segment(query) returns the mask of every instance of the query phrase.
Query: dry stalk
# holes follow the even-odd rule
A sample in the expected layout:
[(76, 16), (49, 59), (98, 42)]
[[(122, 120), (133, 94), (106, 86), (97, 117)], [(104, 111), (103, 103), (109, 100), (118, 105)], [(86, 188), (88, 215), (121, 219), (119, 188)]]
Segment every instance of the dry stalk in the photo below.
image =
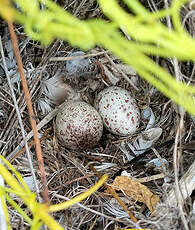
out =
[(117, 70), (126, 81), (137, 91), (139, 90), (137, 87), (130, 79), (121, 69), (119, 69), (109, 56), (109, 54), (108, 56), (105, 52), (105, 56), (115, 69), (116, 70)]
[[(186, 230), (190, 230), (189, 229), (185, 215), (183, 209), (184, 199), (188, 197), (184, 197), (183, 192), (186, 191), (187, 191), (187, 187), (190, 187), (184, 183), (186, 182), (184, 180), (183, 188), (181, 187), (182, 185), (178, 180), (179, 164), (180, 154), (182, 154), (178, 152), (182, 150), (178, 150), (179, 137), (181, 137), (181, 133), (183, 126), (183, 120), (184, 114), (183, 114), (180, 120), (180, 122), (177, 131), (175, 139), (174, 153), (173, 157), (174, 161), (174, 165), (175, 183), (175, 192), (174, 190), (175, 196), (175, 200), (176, 200), (179, 207), (180, 212), (182, 221)], [(194, 176), (192, 175), (194, 174), (190, 175), (190, 178)], [(193, 166), (192, 169), (194, 168)], [(191, 173), (193, 173), (192, 171)]]
[(30, 121), (32, 128), (34, 136), (35, 145), (38, 162), (39, 167), (41, 176), (41, 180), (43, 185), (43, 198), (45, 202), (49, 204), (49, 195), (47, 185), (46, 172), (45, 174), (44, 162), (41, 149), (40, 140), (38, 136), (38, 132), (36, 124), (35, 115), (33, 109), (29, 91), (27, 84), (27, 82), (25, 76), (22, 62), (19, 51), (18, 43), (16, 35), (14, 31), (13, 23), (12, 22), (8, 22), (8, 26), (10, 33), (10, 35), (14, 52), (18, 67), (18, 70), (20, 74), (22, 86), (23, 88), (24, 94), (26, 101), (29, 115)]
[[(113, 196), (119, 203), (123, 209), (123, 210), (127, 212), (131, 220), (135, 223), (137, 222), (137, 220), (134, 216), (133, 214), (127, 207), (124, 203), (119, 197), (115, 191), (112, 187), (105, 183), (104, 184), (104, 185), (109, 192), (109, 193), (113, 195)], [(88, 166), (90, 167), (91, 171), (93, 171), (99, 179), (102, 177), (100, 173), (98, 172), (97, 171), (92, 165)]]
[(161, 179), (165, 177), (166, 175), (163, 173), (161, 173), (156, 175), (150, 176), (149, 176), (141, 178), (132, 178), (134, 179), (140, 182), (140, 183), (144, 183), (155, 180)]
[(102, 55), (106, 53), (109, 53), (109, 51), (101, 51), (103, 52), (93, 53), (95, 54), (90, 54), (75, 56), (61, 57), (53, 57), (49, 58), (50, 63), (52, 61), (63, 61), (74, 60), (80, 58), (94, 57), (97, 56)]
[[(18, 151), (11, 159), (10, 157), (10, 161), (9, 159), (10, 163), (11, 163), (17, 158), (25, 152), (25, 147), (24, 147)], [(40, 141), (44, 140), (48, 138), (48, 133), (47, 132), (45, 133), (44, 134), (40, 139)], [(30, 143), (28, 144), (28, 148), (31, 149), (31, 148), (35, 143), (35, 141), (34, 140), (30, 141)]]
[[(125, 223), (124, 221), (117, 218), (116, 218), (109, 216), (97, 211), (83, 205), (83, 204), (78, 203), (74, 204), (82, 208), (87, 211), (91, 212), (99, 216), (101, 216), (109, 220), (113, 220), (112, 221), (125, 224)], [(58, 194), (54, 194), (53, 196), (67, 201), (70, 200), (70, 199), (64, 196)]]
[[(38, 123), (37, 128), (39, 131), (42, 128), (52, 120), (57, 114), (59, 110), (64, 104), (64, 103), (62, 104), (53, 110)], [(11, 159), (15, 158), (15, 156), (20, 150), (24, 145), (24, 144), (23, 140), (6, 158), (6, 159), (10, 161)], [(29, 141), (33, 136), (33, 131), (29, 132), (26, 136), (26, 140)]]

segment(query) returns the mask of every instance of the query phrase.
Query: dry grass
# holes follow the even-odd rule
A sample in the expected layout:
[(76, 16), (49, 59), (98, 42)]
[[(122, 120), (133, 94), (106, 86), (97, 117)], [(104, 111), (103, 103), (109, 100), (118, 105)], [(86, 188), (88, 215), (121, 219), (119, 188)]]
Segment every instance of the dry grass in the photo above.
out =
[[(166, 174), (166, 179), (160, 179), (144, 183), (147, 187), (160, 196), (162, 203), (158, 205), (156, 212), (152, 215), (143, 204), (134, 201), (119, 191), (118, 195), (139, 221), (135, 224), (131, 221), (127, 214), (111, 195), (106, 194), (103, 188), (81, 203), (62, 212), (58, 212), (54, 216), (59, 223), (67, 229), (86, 229), (90, 230), (130, 228), (173, 229), (193, 229), (191, 216), (194, 199), (194, 191), (188, 198), (181, 210), (181, 206), (170, 207), (165, 201), (171, 188), (174, 188), (174, 181), (182, 177), (195, 159), (194, 154), (194, 118), (185, 113), (150, 85), (139, 77), (124, 71), (119, 64), (122, 62), (109, 53), (95, 56), (94, 61), (99, 63), (84, 80), (79, 80), (79, 89), (71, 80), (66, 78), (65, 62), (49, 61), (52, 57), (65, 57), (74, 49), (65, 42), (57, 40), (47, 48), (41, 47), (39, 43), (29, 40), (23, 32), (22, 27), (16, 26), (16, 32), (19, 40), (21, 55), (26, 73), (35, 112), (37, 123), (42, 124), (44, 117), (49, 117), (39, 130), (39, 134), (43, 137), (41, 141), (50, 198), (52, 203), (57, 203), (69, 199), (81, 193), (94, 184), (97, 178), (90, 169), (90, 163), (103, 173), (109, 173), (109, 185), (113, 182), (115, 177), (125, 170), (136, 178), (148, 177), (159, 173), (153, 168), (146, 166), (146, 162), (156, 157), (154, 151), (146, 152), (141, 161), (128, 162), (125, 154), (119, 148), (121, 142), (132, 141), (146, 126), (146, 122), (142, 121), (138, 133), (131, 137), (121, 138), (111, 134), (106, 129), (98, 146), (90, 151), (74, 152), (65, 148), (58, 143), (55, 133), (55, 116), (53, 112), (59, 103), (51, 102), (48, 97), (43, 91), (43, 82), (57, 74), (61, 77), (66, 89), (73, 89), (74, 93), (79, 92), (82, 99), (93, 105), (96, 94), (111, 83), (101, 69), (102, 65), (119, 78), (117, 85), (129, 90), (136, 99), (141, 110), (149, 106), (153, 111), (156, 118), (155, 127), (161, 127), (163, 131), (161, 139), (153, 146), (160, 156), (168, 161), (169, 167), (158, 170)], [(10, 159), (21, 150), (22, 136), (7, 82), (3, 71), (0, 66), (0, 138), (1, 154), (6, 153), (6, 157)], [(76, 16), (83, 19), (103, 16), (95, 0), (84, 0), (80, 1), (70, 0), (60, 0), (60, 5)], [(194, 63), (160, 58), (155, 56), (155, 61), (176, 76), (179, 72), (179, 78), (187, 82), (194, 83)], [(20, 110), (26, 134), (32, 132), (28, 117), (26, 105), (20, 83), (13, 73), (13, 77), (16, 81), (13, 86)], [(190, 9), (185, 6), (180, 14), (185, 27), (192, 36), (194, 36), (195, 26), (195, 14), (190, 13)], [(13, 162), (14, 167), (25, 177), (31, 175), (29, 163), (25, 154), (18, 155)], [(15, 65), (6, 47), (9, 36), (6, 24), (1, 23), (0, 28), (5, 54), (13, 66), (9, 70), (17, 73)], [(14, 211), (9, 209), (13, 229), (29, 229), (20, 216)], [(143, 2), (147, 8), (153, 11), (166, 6), (167, 1), (148, 0)], [(39, 182), (40, 175), (33, 145), (30, 149), (37, 178)], [(88, 52), (95, 54), (103, 51), (99, 46)], [(174, 162), (174, 154), (182, 153), (178, 160)], [(112, 163), (109, 168), (105, 169), (106, 163)], [(164, 19), (166, 24), (170, 20)], [(174, 142), (177, 134), (177, 143)], [(119, 68), (120, 73), (115, 70)], [(21, 207), (25, 208), (21, 202)]]

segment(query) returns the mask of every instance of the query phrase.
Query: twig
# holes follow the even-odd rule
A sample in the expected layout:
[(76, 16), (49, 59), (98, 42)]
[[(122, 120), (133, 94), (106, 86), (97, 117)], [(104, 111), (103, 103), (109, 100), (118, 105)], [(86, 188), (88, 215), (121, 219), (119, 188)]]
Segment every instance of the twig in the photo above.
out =
[(98, 61), (95, 63), (99, 66), (101, 75), (103, 79), (109, 87), (110, 85), (111, 87), (112, 83), (106, 75), (105, 72), (103, 65)]
[(140, 182), (141, 183), (143, 183), (155, 180), (164, 178), (166, 175), (163, 173), (161, 173), (156, 175), (140, 178), (132, 178)]
[[(187, 222), (184, 215), (183, 210), (184, 201), (191, 195), (195, 188), (195, 160), (185, 174), (182, 177), (178, 182), (178, 169), (179, 171), (178, 164), (178, 151), (182, 150), (177, 148), (177, 144), (178, 145), (180, 129), (181, 129), (181, 125), (183, 121), (180, 121), (180, 124), (177, 131), (175, 139), (174, 154), (174, 162), (175, 180), (176, 184), (175, 188), (170, 191), (168, 195), (168, 196), (164, 202), (165, 208), (165, 212), (168, 212), (168, 208), (171, 207), (179, 207), (180, 212), (183, 223), (185, 227), (185, 229), (189, 229)], [(161, 212), (156, 212), (156, 217), (161, 217)]]
[(92, 57), (98, 56), (104, 54), (109, 53), (109, 51), (101, 51), (103, 52), (99, 52), (94, 54), (89, 54), (76, 56), (62, 57), (53, 57), (49, 58), (49, 61), (64, 61), (73, 60), (81, 58)]
[(98, 216), (98, 214), (95, 218), (95, 219), (89, 228), (89, 230), (93, 230), (94, 227), (97, 222)]
[[(83, 209), (98, 215), (103, 217), (109, 220), (111, 220), (115, 222), (123, 223), (125, 224), (126, 222), (117, 218), (112, 218), (114, 217), (109, 216), (97, 211), (87, 207), (79, 203), (76, 203), (75, 205), (80, 207), (83, 208)], [(53, 197), (56, 197), (67, 201), (70, 200), (70, 199), (64, 196), (57, 194), (54, 193)]]
[[(57, 114), (59, 110), (64, 104), (64, 103), (62, 104), (52, 111), (45, 117), (41, 120), (37, 126), (37, 130), (39, 130), (43, 127), (54, 118)], [(5, 158), (9, 161), (14, 158), (15, 158), (15, 156), (21, 149), (24, 145), (24, 141), (22, 141), (22, 142)], [(26, 140), (29, 141), (33, 136), (33, 131), (29, 132), (26, 136)]]
[[(189, 229), (183, 210), (183, 204), (182, 206), (183, 200), (183, 194), (181, 193), (178, 179), (179, 165), (178, 146), (179, 141), (179, 137), (181, 137), (181, 134), (183, 126), (184, 110), (182, 107), (178, 106), (178, 109), (181, 117), (179, 125), (177, 131), (175, 139), (175, 143), (173, 156), (174, 164), (175, 185), (176, 197), (178, 201), (178, 204), (181, 216), (181, 219), (183, 223), (186, 230), (190, 230)], [(177, 81), (181, 81), (182, 79), (180, 72), (178, 60), (174, 57), (173, 60), (173, 64), (175, 75), (175, 77)], [(172, 26), (170, 16), (167, 16), (167, 23), (169, 30), (172, 30)], [(169, 0), (164, 0), (166, 10), (167, 9), (169, 8), (168, 1)]]
[[(110, 186), (108, 184), (104, 183), (104, 185), (109, 192), (109, 193), (113, 195), (113, 196), (119, 203), (124, 210), (125, 211), (127, 212), (131, 220), (135, 223), (137, 222), (137, 220), (134, 216), (132, 212), (129, 210), (128, 209), (126, 205), (124, 203), (118, 196), (114, 189)], [(90, 169), (96, 174), (99, 179), (101, 178), (101, 176), (99, 172), (97, 172), (97, 170), (91, 165), (89, 165)]]
[[(8, 119), (7, 120), (5, 125), (4, 126), (2, 131), (0, 135), (0, 138), (3, 138), (4, 141), (7, 137), (6, 133), (5, 135), (5, 130), (7, 133), (8, 129), (8, 126), (11, 120), (14, 120), (13, 116), (15, 113), (15, 107), (14, 107), (9, 115)], [(17, 104), (20, 99), (20, 96), (18, 100), (17, 99)]]
[(105, 52), (105, 56), (113, 66), (122, 76), (137, 92), (138, 90), (138, 89), (135, 85), (124, 72), (119, 69), (116, 65), (106, 53)]
[(41, 176), (41, 180), (43, 185), (43, 198), (45, 202), (49, 204), (49, 195), (47, 185), (46, 173), (45, 172), (44, 163), (41, 148), (40, 141), (38, 136), (38, 132), (36, 124), (35, 115), (33, 109), (29, 91), (27, 84), (27, 82), (25, 76), (22, 61), (19, 52), (18, 44), (17, 39), (12, 22), (8, 22), (9, 32), (10, 30), (10, 35), (16, 60), (17, 62), (18, 68), (19, 74), (20, 72), (21, 81), (28, 110), (30, 121), (32, 128), (34, 136), (35, 145), (37, 158)]
[(159, 160), (161, 164), (161, 167), (164, 173), (165, 176), (167, 174), (166, 170), (166, 166), (165, 163), (162, 158), (158, 152), (155, 148), (152, 148), (152, 149), (154, 153), (157, 157)]
[(56, 187), (55, 186), (55, 191), (58, 191), (62, 188), (67, 187), (67, 185), (69, 185), (75, 182), (77, 182), (81, 180), (83, 180), (90, 177), (94, 176), (94, 174), (87, 174), (89, 175), (79, 177), (79, 178), (72, 179), (71, 181), (68, 181)]
[[(18, 157), (24, 153), (26, 148), (24, 147), (18, 151), (9, 161), (11, 163)], [(28, 148), (31, 149), (31, 148), (35, 143), (33, 139), (32, 142), (31, 140), (29, 144), (28, 142)], [(41, 141), (47, 138), (48, 138), (47, 133), (48, 132), (44, 133), (44, 134), (40, 139)]]
[[(181, 73), (179, 66), (179, 63), (176, 57), (174, 57), (173, 60), (172, 59), (175, 75), (175, 77), (177, 81), (181, 81), (182, 80)], [(173, 30), (172, 29), (171, 19), (170, 16), (168, 16), (166, 17), (167, 23), (167, 27), (168, 25), (169, 30)], [(168, 0), (164, 0), (166, 10), (167, 9), (169, 8)], [(181, 114), (183, 109), (182, 107), (178, 107), (178, 108), (180, 112)]]

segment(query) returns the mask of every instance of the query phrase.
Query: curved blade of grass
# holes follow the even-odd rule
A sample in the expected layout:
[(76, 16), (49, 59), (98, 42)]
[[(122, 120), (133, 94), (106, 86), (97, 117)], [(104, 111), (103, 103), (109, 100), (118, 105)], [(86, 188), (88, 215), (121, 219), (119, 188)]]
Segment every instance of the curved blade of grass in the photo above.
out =
[(3, 230), (11, 230), (11, 226), (10, 224), (8, 212), (6, 204), (4, 194), (3, 196), (2, 188), (4, 188), (4, 182), (2, 177), (0, 175), (0, 185), (1, 183), (0, 190), (0, 229)]
[[(38, 0), (30, 1), (26, 2), (22, 0), (14, 0), (20, 7), (20, 11), (15, 10), (15, 20), (20, 23), (24, 25), (25, 32), (29, 35), (32, 39), (41, 41), (43, 44), (47, 45), (51, 43), (54, 39), (59, 38), (65, 39), (71, 44), (82, 47), (84, 49), (89, 49), (95, 45), (94, 40), (94, 36), (86, 23), (79, 20), (63, 9), (52, 1), (48, 0), (42, 1), (44, 0)], [(39, 7), (37, 10), (37, 4), (41, 3), (46, 6), (44, 10), (41, 10)], [(32, 2), (36, 2), (33, 6), (33, 12), (29, 11)]]
[[(99, 30), (99, 37), (97, 36), (98, 43), (110, 50), (115, 54), (122, 60), (131, 66), (145, 79), (152, 84), (163, 93), (167, 96), (172, 99), (177, 103), (182, 106), (189, 112), (195, 115), (195, 103), (192, 94), (195, 94), (195, 87), (191, 86), (188, 86), (185, 84), (177, 81), (169, 74), (159, 66), (154, 63), (151, 59), (136, 49), (134, 49), (134, 43), (125, 39), (116, 31), (101, 34)], [(107, 25), (102, 23), (101, 31), (109, 31), (106, 29)], [(97, 26), (95, 30), (98, 30)], [(98, 31), (95, 32), (98, 34)]]
[[(40, 217), (35, 215), (33, 218), (32, 224), (31, 225), (30, 230), (39, 230), (40, 228), (43, 224), (43, 223), (44, 222), (40, 221)], [(57, 230), (57, 228), (55, 229)]]
[[(0, 164), (0, 173), (6, 182), (12, 189), (8, 188), (1, 188), (2, 191), (9, 203), (29, 222), (31, 222), (32, 228), (33, 230), (35, 229), (42, 224), (42, 222), (46, 224), (50, 229), (57, 230), (57, 229), (62, 230), (63, 228), (47, 213), (49, 212), (58, 211), (66, 208), (76, 203), (81, 201), (96, 191), (99, 187), (103, 185), (107, 178), (107, 175), (105, 175), (93, 186), (84, 193), (76, 197), (69, 201), (64, 202), (60, 204), (54, 205), (52, 205), (49, 207), (43, 204), (40, 204), (36, 202), (36, 194), (32, 193), (29, 189), (26, 189), (26, 185), (24, 181), (23, 180), (22, 185), (18, 182), (14, 176), (6, 169), (4, 165)], [(28, 207), (32, 213), (33, 215), (33, 220), (29, 219), (27, 215), (18, 206), (15, 202), (10, 199), (6, 192), (12, 192), (19, 195), (24, 202)], [(21, 176), (13, 167), (10, 163), (5, 160), (1, 155), (0, 157), (5, 164), (12, 170), (17, 177), (17, 178), (20, 182)]]
[(11, 163), (4, 158), (5, 157), (0, 156), (0, 158), (4, 163), (13, 173), (23, 186), (25, 191), (25, 192), (29, 193), (31, 192), (30, 190), (24, 181), (20, 173), (13, 167)]
[[(140, 21), (139, 18), (141, 16), (132, 16), (123, 10), (115, 0), (99, 0), (101, 6), (103, 11), (110, 19), (116, 23), (118, 23), (118, 27), (122, 26), (129, 35), (137, 41), (149, 44), (153, 44), (154, 46), (162, 48), (167, 50), (167, 56), (173, 56), (177, 56), (178, 50), (180, 53), (179, 58), (195, 60), (195, 48), (194, 41), (182, 28), (182, 31), (178, 29), (177, 31), (169, 30), (165, 25), (158, 21), (148, 21), (147, 17), (145, 17), (145, 21)], [(156, 53), (156, 55), (160, 55), (160, 53)], [(155, 14), (158, 15), (158, 13)]]
[[(8, 202), (16, 211), (22, 215), (25, 221), (31, 225), (32, 223), (32, 219), (21, 209), (18, 205), (5, 191), (3, 187), (1, 187), (0, 190), (1, 191)], [(10, 223), (9, 225), (11, 226)]]
[(181, 35), (184, 31), (184, 30), (181, 23), (180, 17), (180, 13), (179, 13), (181, 8), (183, 4), (187, 2), (187, 0), (173, 0), (171, 4), (172, 12), (172, 20), (175, 31), (176, 29)]
[(96, 184), (91, 187), (85, 192), (75, 197), (68, 201), (66, 201), (60, 204), (55, 205), (51, 205), (49, 208), (50, 213), (51, 212), (55, 212), (68, 208), (68, 207), (73, 205), (79, 202), (80, 202), (92, 194), (101, 187), (106, 180), (107, 180), (108, 176), (106, 175), (104, 175)]
[(9, 1), (5, 0), (0, 0), (0, 7), (1, 5), (0, 9), (0, 13), (5, 20), (9, 21), (13, 21), (14, 15), (14, 11)]

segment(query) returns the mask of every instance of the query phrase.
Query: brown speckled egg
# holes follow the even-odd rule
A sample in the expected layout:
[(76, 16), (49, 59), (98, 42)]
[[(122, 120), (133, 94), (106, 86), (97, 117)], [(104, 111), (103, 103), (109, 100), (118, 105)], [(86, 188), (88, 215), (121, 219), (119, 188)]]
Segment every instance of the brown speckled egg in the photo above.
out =
[(96, 108), (100, 114), (103, 120), (105, 126), (108, 130), (114, 134), (120, 135), (123, 136), (129, 135), (135, 133), (140, 123), (140, 112), (138, 107), (134, 98), (131, 97), (130, 93), (126, 90), (120, 87), (114, 86), (112, 86), (105, 89), (98, 94), (95, 104), (96, 104)]
[(103, 123), (101, 118), (98, 112), (90, 105), (82, 101), (68, 100), (64, 105), (57, 115), (56, 122), (57, 136), (63, 145), (68, 148), (74, 150), (84, 150), (89, 149), (95, 146), (101, 138), (103, 130)]

